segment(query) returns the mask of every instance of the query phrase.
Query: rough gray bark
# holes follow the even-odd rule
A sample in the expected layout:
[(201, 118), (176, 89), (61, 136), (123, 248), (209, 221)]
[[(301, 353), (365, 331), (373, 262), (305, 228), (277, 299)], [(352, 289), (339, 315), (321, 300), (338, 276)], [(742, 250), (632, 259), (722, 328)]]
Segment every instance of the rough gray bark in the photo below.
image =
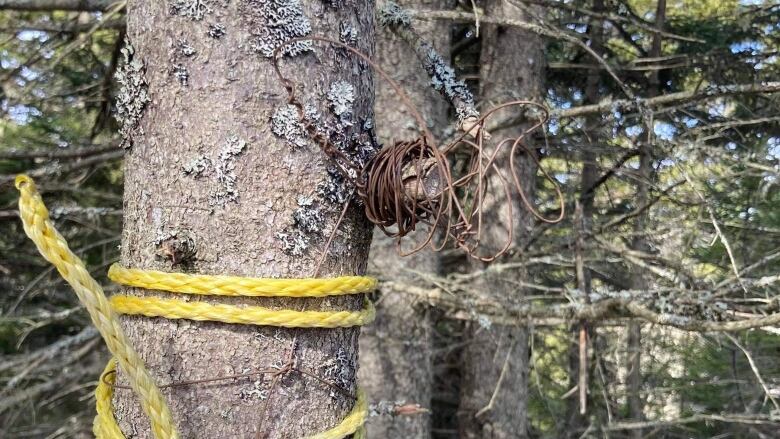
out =
[[(299, 127), (294, 117), (285, 119), (283, 112), (287, 97), (264, 52), (305, 29), (305, 19), (311, 22), (311, 33), (338, 39), (342, 28), (353, 29), (359, 50), (373, 52), (373, 2), (324, 2), (312, 0), (173, 1), (137, 0), (128, 3), (128, 36), (135, 50), (119, 98), (128, 147), (125, 176), (125, 211), (121, 263), (128, 267), (260, 277), (310, 277), (343, 206), (337, 199), (347, 194), (326, 170), (329, 161), (312, 142), (293, 137)], [(127, 316), (122, 319), (134, 345), (160, 384), (249, 373), (285, 362), (294, 344), (297, 366), (355, 393), (358, 329), (288, 329)], [(354, 400), (313, 379), (293, 373), (281, 379), (272, 393), (269, 376), (163, 389), (183, 438), (302, 437), (333, 427), (351, 410)], [(297, 93), (301, 101), (312, 105), (347, 137), (364, 133), (364, 121), (372, 118), (373, 93), (372, 74), (365, 65), (343, 51), (316, 44), (313, 51), (284, 57), (283, 68), (287, 76), (306, 85)], [(343, 221), (318, 276), (353, 275), (365, 272), (371, 228), (358, 208), (353, 207)], [(307, 300), (199, 298), (212, 303), (248, 304), (301, 310), (360, 309), (363, 305), (361, 296)], [(127, 437), (150, 438), (148, 424), (133, 393), (120, 389), (115, 393), (116, 417)], [(350, 108), (354, 123), (347, 126), (336, 123)], [(163, 293), (124, 288), (126, 294), (159, 295)], [(193, 248), (172, 259), (181, 244)], [(341, 81), (350, 84), (354, 93), (346, 93)], [(275, 19), (273, 14), (288, 14), (283, 21)]]
[[(360, 338), (360, 381), (375, 401), (414, 403), (430, 410), (432, 393), (431, 329), (427, 306), (423, 303), (418, 304), (413, 296), (380, 290), (377, 302), (378, 319), (363, 331)], [(388, 29), (380, 29), (377, 38), (377, 57), (382, 67), (402, 86), (425, 119), (430, 130), (437, 134), (447, 126), (447, 104), (429, 85), (430, 81), (409, 47)], [(394, 241), (377, 229), (374, 236), (368, 270), (382, 279), (405, 279), (412, 282), (418, 277), (413, 272), (437, 272), (439, 255), (428, 250), (408, 257), (399, 256)], [(412, 139), (419, 136), (414, 119), (407, 109), (401, 106), (397, 96), (390, 86), (382, 81), (377, 81), (377, 92), (375, 109), (378, 139), (387, 146), (395, 141)], [(369, 436), (376, 438), (425, 438), (430, 436), (431, 418), (428, 414), (409, 416), (383, 416), (372, 418), (368, 426)], [(449, 25), (445, 22), (427, 22), (415, 27), (422, 36), (433, 43), (440, 53), (449, 54)], [(404, 7), (443, 9), (448, 2), (442, 0), (410, 0), (399, 3)]]
[[(523, 327), (510, 327), (499, 325), (483, 326), (472, 322), (466, 330), (468, 339), (463, 353), (461, 397), (459, 411), (459, 435), (464, 438), (523, 438), (528, 436), (527, 404), (528, 346), (528, 329)], [(487, 107), (515, 99), (539, 100), (542, 94), (543, 74), (542, 42), (538, 35), (518, 29), (484, 24), (481, 31), (482, 45), (480, 84), (483, 107)], [(493, 176), (489, 190), (497, 195), (488, 197), (484, 211), (492, 213), (485, 217), (483, 245), (487, 251), (499, 248), (506, 238), (502, 231), (507, 227), (504, 212), (506, 208), (497, 178)], [(516, 304), (522, 301), (523, 292), (518, 290), (513, 281), (524, 276), (521, 272), (511, 274), (504, 273), (500, 276), (484, 276), (478, 286), (484, 296), (501, 303)], [(486, 15), (516, 20), (527, 20), (527, 12), (505, 1), (491, 0), (486, 3)], [(527, 234), (531, 220), (527, 210), (520, 207), (518, 195), (512, 202), (515, 215), (515, 240), (520, 243)], [(535, 167), (530, 157), (520, 155), (517, 159), (521, 182), (532, 200)], [(491, 133), (494, 140), (518, 136), (528, 125), (524, 124)], [(496, 160), (508, 169), (508, 148)], [(496, 121), (508, 116), (498, 114)]]

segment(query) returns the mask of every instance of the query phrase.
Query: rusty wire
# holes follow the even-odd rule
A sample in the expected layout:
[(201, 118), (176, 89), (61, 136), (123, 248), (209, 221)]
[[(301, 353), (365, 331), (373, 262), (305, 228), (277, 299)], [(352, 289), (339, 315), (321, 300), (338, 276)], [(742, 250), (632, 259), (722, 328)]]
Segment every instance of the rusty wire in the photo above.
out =
[[(549, 113), (545, 106), (531, 101), (521, 100), (508, 102), (490, 109), (446, 145), (440, 148), (421, 115), (401, 86), (365, 54), (349, 45), (323, 37), (309, 36), (290, 40), (276, 48), (273, 56), (275, 72), (288, 93), (288, 103), (296, 107), (305, 130), (326, 155), (334, 160), (344, 177), (352, 182), (364, 207), (367, 218), (388, 236), (395, 238), (400, 255), (411, 255), (428, 246), (434, 251), (441, 251), (450, 242), (473, 258), (486, 262), (493, 261), (507, 252), (514, 242), (513, 189), (518, 193), (524, 206), (537, 220), (548, 223), (559, 223), (565, 216), (564, 198), (557, 183), (541, 165), (536, 155), (525, 143), (525, 138), (548, 122)], [(300, 41), (316, 41), (340, 47), (363, 60), (395, 91), (402, 105), (408, 109), (414, 118), (421, 134), (417, 139), (396, 142), (381, 149), (364, 167), (352, 162), (348, 156), (339, 150), (306, 119), (303, 105), (296, 97), (297, 84), (282, 74), (280, 64), (282, 48)], [(559, 205), (559, 214), (553, 218), (545, 218), (528, 198), (518, 175), (516, 157), (520, 151), (529, 155), (547, 180), (553, 185)], [(507, 239), (499, 249), (485, 253), (479, 251), (483, 234), (484, 215), (491, 215), (483, 210), (487, 196), (497, 196), (489, 191), (489, 183), (499, 182), (506, 208)], [(500, 110), (524, 110), (535, 108), (542, 116), (518, 136), (489, 144), (485, 128), (489, 119)], [(465, 149), (469, 164), (465, 175), (454, 178), (450, 162), (456, 153), (462, 154)], [(429, 226), (424, 238), (404, 248), (403, 242), (421, 223)], [(323, 252), (321, 263), (351, 202), (350, 196)], [(497, 161), (499, 151), (508, 147), (510, 181), (505, 175), (507, 163)]]

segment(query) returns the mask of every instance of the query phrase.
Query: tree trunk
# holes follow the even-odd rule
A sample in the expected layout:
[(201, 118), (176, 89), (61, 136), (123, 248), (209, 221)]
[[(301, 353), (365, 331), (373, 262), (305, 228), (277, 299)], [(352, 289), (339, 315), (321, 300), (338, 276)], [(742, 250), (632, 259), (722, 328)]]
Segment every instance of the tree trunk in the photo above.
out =
[[(596, 190), (593, 186), (598, 178), (597, 156), (594, 151), (602, 141), (601, 130), (601, 119), (599, 115), (588, 115), (585, 120), (585, 130), (588, 144), (581, 151), (582, 168), (580, 182), (580, 200), (576, 212), (573, 229), (577, 231), (576, 246), (576, 270), (577, 286), (584, 298), (585, 303), (589, 301), (592, 285), (592, 274), (589, 268), (584, 265), (585, 251), (584, 241), (592, 229), (595, 194)], [(587, 322), (582, 322), (575, 326), (572, 335), (574, 341), (569, 350), (569, 389), (577, 385), (579, 398), (572, 396), (567, 401), (568, 419), (564, 436), (572, 438), (580, 437), (587, 422), (587, 400), (590, 381), (587, 351), (587, 344), (593, 346), (596, 336), (596, 328), (588, 327)], [(585, 104), (597, 103), (600, 99), (601, 71), (597, 69), (590, 69), (587, 75), (585, 87)], [(602, 56), (604, 51), (603, 21), (599, 18), (593, 18), (589, 24), (590, 46), (597, 55)], [(592, 8), (598, 13), (604, 10), (603, 0), (594, 0)], [(581, 335), (585, 336), (586, 346), (580, 346)], [(582, 358), (581, 353), (584, 349), (586, 356)]]
[[(431, 328), (427, 307), (423, 304), (416, 304), (412, 296), (383, 291), (377, 300), (377, 320), (362, 332), (360, 339), (360, 382), (375, 401), (387, 402), (389, 406), (396, 403), (412, 403), (430, 409), (432, 393)], [(447, 125), (447, 103), (429, 86), (430, 80), (408, 45), (386, 29), (380, 29), (377, 38), (377, 59), (384, 70), (402, 86), (425, 119), (430, 130), (438, 135)], [(380, 278), (413, 280), (417, 277), (413, 272), (438, 272), (438, 255), (426, 249), (414, 255), (402, 258), (398, 254), (394, 241), (376, 229), (368, 269)], [(385, 81), (377, 81), (377, 94), (375, 107), (378, 139), (387, 146), (398, 140), (407, 140), (420, 136), (415, 120), (406, 108), (402, 107), (394, 90)], [(368, 431), (371, 438), (425, 438), (430, 436), (431, 417), (426, 414), (407, 416), (384, 415), (370, 419)], [(417, 22), (414, 27), (446, 57), (449, 52), (449, 24), (443, 21)], [(439, 10), (446, 6), (446, 0), (410, 0), (399, 2), (402, 7), (422, 8)]]
[[(641, 324), (636, 322), (630, 322), (627, 329), (627, 392), (629, 419), (635, 421), (642, 421), (644, 417), (644, 403), (641, 393), (642, 388), (641, 355), (642, 349), (641, 340)], [(653, 177), (652, 158), (651, 154), (654, 127), (648, 122), (646, 127), (647, 133), (647, 142), (640, 145), (640, 162), (638, 172), (636, 190), (636, 206), (642, 206), (649, 202), (649, 185)], [(633, 229), (635, 238), (631, 248), (645, 253), (650, 251), (647, 240), (645, 236), (649, 210), (645, 210), (636, 218)], [(641, 267), (633, 266), (631, 272), (631, 288), (641, 292), (649, 287), (644, 271)], [(652, 98), (660, 95), (662, 90), (658, 70), (651, 72), (649, 76), (648, 98)], [(656, 10), (655, 27), (660, 30), (664, 29), (666, 17), (666, 0), (658, 0)], [(663, 35), (659, 32), (654, 35), (649, 57), (658, 59), (662, 54)], [(631, 438), (640, 439), (644, 437), (644, 429), (635, 429), (631, 431)]]
[[(343, 34), (363, 52), (373, 52), (373, 2), (329, 2), (310, 0), (172, 1), (130, 0), (127, 15), (132, 61), (119, 73), (123, 87), (119, 101), (129, 148), (125, 169), (125, 211), (121, 263), (128, 267), (197, 273), (279, 278), (310, 277), (350, 192), (323, 153), (301, 131), (296, 112), (287, 107), (287, 96), (276, 76), (269, 55), (277, 45), (293, 37), (310, 34), (337, 39)], [(123, 317), (127, 333), (159, 384), (250, 373), (283, 363), (292, 353), (299, 367), (354, 394), (359, 329), (290, 329), (140, 317)], [(302, 437), (334, 427), (351, 409), (355, 400), (313, 378), (293, 373), (284, 376), (273, 389), (269, 376), (163, 388), (182, 438)], [(373, 93), (372, 74), (365, 64), (343, 50), (315, 43), (312, 50), (298, 42), (289, 49), (281, 64), (287, 76), (298, 83), (297, 98), (318, 115), (347, 153), (369, 148), (349, 142), (365, 141), (372, 116)], [(355, 275), (365, 272), (371, 228), (360, 210), (353, 205), (342, 222), (318, 276)], [(298, 310), (361, 309), (362, 297), (306, 299), (200, 298), (213, 303), (246, 304)], [(150, 438), (148, 424), (133, 393), (118, 388), (114, 400), (117, 420), (127, 437)], [(126, 294), (161, 295), (165, 293), (124, 288)], [(125, 384), (120, 370), (118, 383)]]
[[(463, 353), (461, 397), (459, 411), (459, 429), (462, 438), (523, 438), (528, 436), (527, 404), (528, 346), (528, 332), (526, 328), (471, 323), (466, 330), (467, 343)], [(542, 94), (543, 74), (543, 42), (537, 35), (514, 28), (491, 25), (482, 25), (482, 47), (480, 81), (483, 109), (514, 99), (540, 100)], [(497, 249), (506, 238), (502, 231), (507, 227), (504, 212), (506, 208), (498, 178), (494, 176), (488, 186), (492, 195), (488, 197), (484, 211), (492, 213), (484, 218), (484, 236), (480, 243), (487, 250)], [(517, 303), (522, 301), (523, 292), (517, 289), (515, 282), (526, 275), (519, 273), (505, 273), (498, 276), (483, 276), (478, 288), (485, 297), (498, 303)], [(485, 9), (488, 16), (525, 21), (530, 19), (526, 11), (501, 0), (489, 0)], [(518, 204), (519, 196), (515, 196), (513, 201), (515, 242), (520, 244), (527, 235), (531, 222), (529, 212)], [(520, 180), (529, 198), (533, 199), (535, 167), (530, 157), (522, 156), (517, 159)], [(519, 125), (491, 133), (494, 145), (502, 138), (518, 136), (528, 125)], [(508, 147), (496, 157), (499, 165), (508, 169)], [(483, 264), (474, 264), (474, 269), (484, 269)], [(533, 151), (531, 139), (525, 141)], [(504, 115), (499, 114), (495, 120), (503, 120)]]

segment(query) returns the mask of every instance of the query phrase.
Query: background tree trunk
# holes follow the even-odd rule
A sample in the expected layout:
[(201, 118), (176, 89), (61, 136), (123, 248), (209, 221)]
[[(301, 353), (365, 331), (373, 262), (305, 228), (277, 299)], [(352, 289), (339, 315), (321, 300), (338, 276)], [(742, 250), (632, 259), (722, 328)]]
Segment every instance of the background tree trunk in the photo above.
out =
[[(629, 419), (636, 421), (644, 420), (644, 399), (641, 394), (642, 388), (642, 380), (641, 359), (642, 347), (641, 322), (630, 322), (627, 328), (627, 396)], [(648, 121), (646, 128), (647, 132), (647, 143), (640, 143), (640, 159), (636, 182), (636, 206), (642, 206), (650, 202), (649, 189), (654, 176), (652, 152), (654, 129), (652, 122)], [(647, 236), (648, 209), (636, 217), (634, 225), (634, 240), (631, 246), (632, 249), (647, 253), (651, 252)], [(631, 272), (631, 289), (643, 291), (648, 289), (648, 283), (643, 267), (633, 266)], [(660, 95), (663, 90), (658, 69), (650, 72), (648, 80), (648, 97), (652, 98)], [(656, 5), (655, 28), (661, 31), (665, 28), (666, 14), (666, 0), (658, 0)], [(658, 31), (654, 35), (649, 58), (659, 58), (662, 54), (663, 35)], [(644, 437), (644, 429), (634, 429), (631, 433), (631, 438), (640, 439)]]
[[(261, 277), (310, 277), (340, 213), (347, 193), (338, 179), (325, 171), (329, 161), (313, 142), (296, 137), (296, 115), (285, 118), (286, 95), (274, 72), (267, 52), (293, 36), (310, 33), (337, 39), (344, 32), (361, 51), (372, 53), (374, 2), (266, 1), (180, 1), (134, 0), (127, 7), (128, 37), (135, 50), (130, 68), (148, 84), (149, 104), (133, 103), (144, 110), (137, 127), (125, 125), (132, 144), (126, 160), (122, 265), (136, 268)], [(160, 384), (252, 372), (284, 362), (293, 349), (298, 366), (354, 393), (359, 329), (289, 329), (125, 316), (124, 323), (133, 343)], [(353, 406), (353, 400), (316, 380), (291, 373), (270, 390), (269, 377), (163, 389), (183, 438), (302, 437), (335, 426)], [(317, 110), (346, 140), (365, 136), (366, 121), (372, 118), (373, 90), (371, 70), (344, 51), (316, 44), (313, 51), (286, 56), (282, 68), (291, 79), (306, 84), (297, 97)], [(352, 207), (343, 222), (318, 276), (352, 275), (364, 273), (371, 229), (361, 212)], [(302, 309), (360, 309), (363, 305), (360, 296), (309, 300), (219, 299), (214, 302)], [(133, 393), (119, 389), (115, 395), (116, 416), (127, 437), (149, 438), (148, 424)], [(159, 293), (130, 289), (127, 294), (148, 295)], [(352, 124), (341, 123), (350, 116)], [(178, 255), (182, 247), (192, 248)]]
[[(582, 168), (581, 172), (579, 201), (574, 218), (576, 234), (576, 267), (577, 287), (583, 295), (584, 301), (588, 303), (592, 288), (592, 272), (583, 262), (586, 256), (585, 241), (592, 229), (594, 212), (595, 184), (599, 176), (599, 169), (595, 152), (602, 140), (601, 131), (601, 118), (595, 115), (585, 117), (586, 146), (581, 151)], [(586, 322), (580, 322), (571, 333), (573, 342), (569, 348), (569, 373), (568, 388), (578, 387), (578, 391), (567, 399), (567, 408), (568, 418), (562, 436), (579, 439), (587, 423), (587, 405), (582, 407), (583, 391), (586, 403), (591, 374), (587, 357), (582, 365), (580, 338), (581, 331), (586, 337), (585, 353), (589, 344), (593, 349), (597, 335), (597, 329), (589, 326)], [(600, 69), (589, 69), (585, 84), (585, 104), (596, 103), (600, 100), (601, 73)], [(602, 19), (594, 17), (589, 24), (590, 46), (600, 57), (604, 55), (604, 27)], [(597, 12), (604, 12), (603, 0), (593, 0), (592, 9)], [(586, 385), (584, 390), (582, 384), (583, 377)], [(598, 361), (594, 354), (594, 361)]]
[[(527, 404), (528, 348), (528, 332), (526, 328), (508, 327), (497, 325), (483, 326), (478, 323), (470, 323), (465, 333), (467, 338), (463, 354), (461, 398), (459, 412), (459, 428), (462, 438), (523, 438), (528, 436)], [(485, 109), (500, 103), (516, 99), (539, 100), (542, 94), (543, 74), (542, 41), (537, 35), (517, 29), (486, 24), (482, 26), (480, 88), (481, 100)], [(506, 236), (501, 231), (506, 229), (505, 204), (497, 177), (492, 177), (489, 191), (497, 196), (487, 198), (484, 211), (490, 213), (484, 217), (484, 237), (480, 243), (487, 251), (499, 248)], [(526, 276), (521, 272), (505, 272), (500, 275), (484, 275), (476, 289), (496, 303), (520, 303), (524, 292), (518, 289), (516, 282)], [(501, 0), (488, 0), (485, 9), (488, 16), (525, 21), (529, 19), (526, 11)], [(535, 167), (530, 157), (522, 156), (517, 159), (521, 182), (526, 193), (533, 199)], [(518, 195), (513, 200), (515, 236), (516, 243), (522, 242), (531, 223), (527, 210), (520, 207)], [(494, 145), (497, 139), (517, 136), (529, 125), (520, 125), (491, 133)], [(506, 147), (496, 161), (508, 167), (509, 151)], [(484, 264), (474, 264), (473, 269), (484, 269)], [(499, 113), (494, 120), (504, 120)], [(531, 147), (531, 138), (525, 141)]]
[[(377, 300), (377, 320), (361, 333), (359, 381), (375, 401), (415, 403), (431, 409), (433, 374), (431, 356), (431, 325), (428, 306), (417, 303), (413, 297), (395, 292), (382, 291)], [(377, 59), (394, 80), (402, 86), (425, 119), (430, 130), (437, 135), (448, 126), (446, 101), (429, 86), (430, 80), (408, 45), (384, 27), (377, 34)], [(439, 259), (437, 254), (427, 249), (408, 257), (399, 257), (395, 242), (376, 228), (368, 270), (380, 278), (413, 280), (419, 276), (414, 272), (435, 273), (439, 268)], [(379, 141), (387, 147), (396, 141), (412, 139), (420, 135), (415, 120), (406, 108), (401, 106), (395, 91), (384, 81), (377, 81), (377, 92), (375, 109)], [(430, 415), (423, 415), (392, 417), (387, 415), (372, 418), (368, 427), (370, 438), (425, 438), (430, 436), (431, 420)], [(416, 30), (446, 58), (450, 50), (450, 24), (444, 20), (415, 23)], [(449, 3), (443, 0), (410, 0), (398, 2), (403, 7), (441, 10)]]

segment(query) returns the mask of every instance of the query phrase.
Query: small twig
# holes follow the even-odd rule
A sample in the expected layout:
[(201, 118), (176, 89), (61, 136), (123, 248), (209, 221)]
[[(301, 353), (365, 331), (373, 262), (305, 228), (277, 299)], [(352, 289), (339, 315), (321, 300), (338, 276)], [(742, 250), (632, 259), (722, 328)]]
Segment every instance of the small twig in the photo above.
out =
[(510, 343), (509, 348), (508, 346), (506, 357), (502, 367), (502, 369), (488, 404), (484, 407), (475, 413), (475, 418), (479, 418), (489, 411), (493, 409), (496, 400), (508, 370), (512, 352), (513, 352), (514, 348), (514, 343)]
[(769, 389), (753, 359), (751, 354), (749, 352), (735, 337), (730, 334), (726, 333), (725, 335), (742, 351), (746, 358), (753, 372), (763, 389), (767, 398), (771, 401), (774, 406), (776, 411), (780, 412), (780, 406), (777, 401), (772, 395)]
[(716, 237), (718, 237), (725, 248), (731, 264), (732, 269), (737, 280), (745, 293), (747, 295), (747, 289), (741, 277), (739, 269), (729, 242), (728, 240), (720, 228), (712, 208), (703, 195), (699, 190), (688, 174), (685, 169), (678, 165), (678, 167), (686, 180), (689, 184), (694, 192), (704, 205), (708, 213), (713, 226), (716, 232)]

